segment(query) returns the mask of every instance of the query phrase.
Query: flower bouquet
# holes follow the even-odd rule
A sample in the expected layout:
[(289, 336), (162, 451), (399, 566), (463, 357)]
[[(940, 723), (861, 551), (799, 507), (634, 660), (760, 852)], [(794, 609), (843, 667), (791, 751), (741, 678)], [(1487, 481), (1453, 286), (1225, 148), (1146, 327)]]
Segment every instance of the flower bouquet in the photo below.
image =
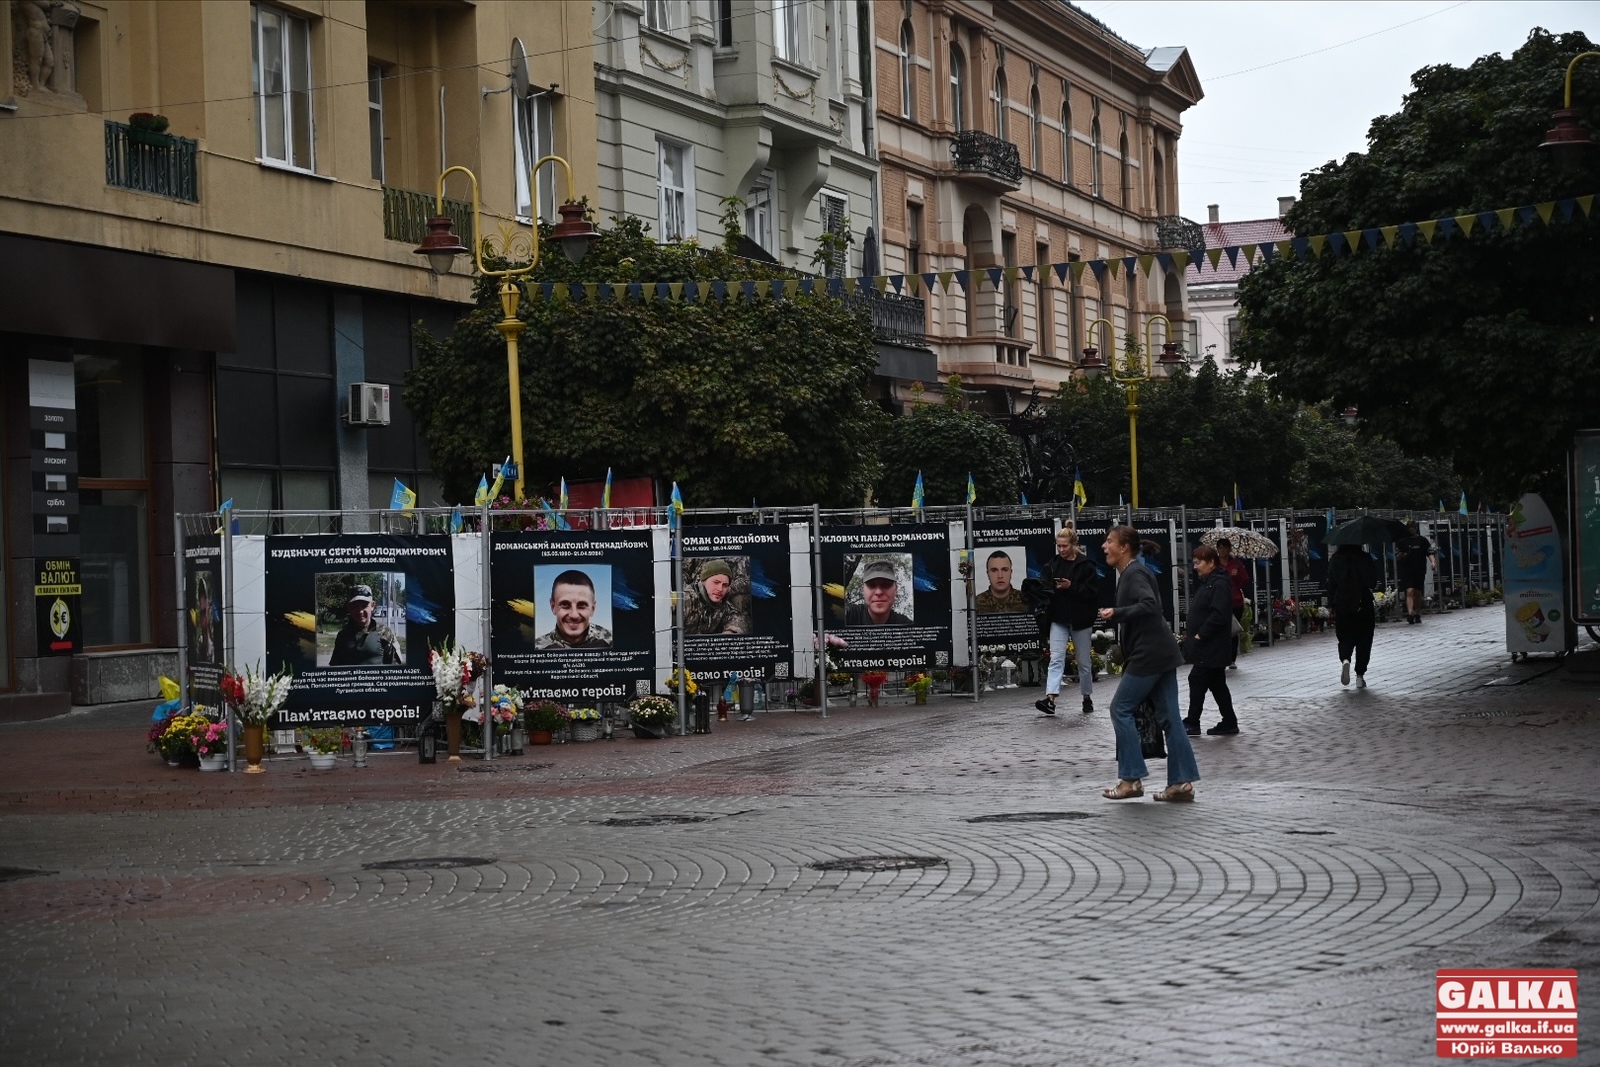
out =
[(916, 704), (926, 704), (932, 685), (932, 678), (926, 673), (914, 673), (906, 676), (905, 685), (906, 690), (912, 694)]
[(497, 737), (508, 737), (511, 733), (513, 725), (522, 709), (523, 697), (519, 690), (501, 684), (494, 686), (489, 695), (488, 710), (494, 733)]
[(197, 758), (198, 751), (194, 741), (196, 734), (204, 734), (207, 728), (213, 725), (206, 717), (196, 714), (179, 714), (165, 720), (165, 724), (157, 744), (160, 753), (168, 763), (175, 766)]
[(292, 673), (286, 665), (279, 673), (267, 676), (261, 668), (246, 668), (243, 675), (226, 669), (221, 678), (220, 686), (226, 702), (232, 706), (243, 725), (248, 773), (260, 773), (264, 750), (265, 725), (286, 703), (292, 680)]
[(674, 701), (662, 696), (645, 696), (635, 699), (629, 706), (630, 719), (637, 737), (663, 737), (667, 728), (678, 718), (678, 710)]
[[(551, 735), (566, 728), (570, 715), (564, 706), (549, 700), (540, 700), (529, 705), (524, 709), (525, 719), (532, 743), (539, 744), (549, 743)], [(548, 735), (541, 739), (540, 734)]]
[[(487, 668), (487, 660), (480, 654), (453, 644), (447, 639), (438, 649), (429, 649), (429, 664), (435, 687), (436, 701), (445, 714), (451, 763), (460, 761), (461, 725), (464, 714), (478, 705), (474, 690), (476, 681)], [(474, 720), (481, 718), (481, 712)]]
[[(698, 693), (699, 687), (692, 673), (685, 669), (684, 676), (687, 681), (687, 695), (693, 696)], [(666, 687), (676, 694), (679, 684), (679, 675), (675, 669), (668, 677), (665, 682)]]
[(869, 706), (878, 706), (880, 691), (887, 680), (887, 673), (880, 671), (869, 671), (861, 674), (861, 680), (867, 689)]

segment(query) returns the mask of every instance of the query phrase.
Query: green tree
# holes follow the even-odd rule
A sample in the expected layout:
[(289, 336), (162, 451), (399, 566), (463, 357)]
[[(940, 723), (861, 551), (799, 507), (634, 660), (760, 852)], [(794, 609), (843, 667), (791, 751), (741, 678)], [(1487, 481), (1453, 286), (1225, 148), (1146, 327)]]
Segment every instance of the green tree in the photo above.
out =
[[(1571, 222), (1538, 223), (1424, 242), (1306, 260), (1282, 257), (1249, 273), (1240, 288), (1242, 357), (1265, 371), (1286, 395), (1339, 408), (1356, 404), (1370, 427), (1411, 453), (1449, 457), (1472, 490), (1506, 500), (1533, 486), (1559, 493), (1561, 462), (1573, 430), (1600, 412), (1600, 336), (1594, 325), (1600, 294), (1600, 231), (1576, 212)], [(1600, 173), (1560, 176), (1538, 148), (1560, 99), (1568, 60), (1592, 47), (1585, 36), (1534, 31), (1514, 54), (1485, 56), (1466, 68), (1439, 66), (1418, 70), (1400, 112), (1373, 121), (1366, 150), (1308, 173), (1287, 222), (1301, 236), (1481, 212), (1600, 191)], [(1592, 128), (1600, 125), (1600, 63), (1579, 65), (1573, 96)]]
[(924, 479), (924, 502), (929, 505), (965, 504), (968, 473), (972, 476), (980, 504), (1010, 504), (1017, 503), (1021, 457), (1017, 442), (1004, 428), (981, 413), (967, 409), (958, 378), (951, 377), (943, 403), (914, 402), (909, 412), (891, 421), (879, 447), (882, 464), (874, 499), (879, 506), (908, 506), (919, 470)]
[[(705, 506), (820, 502), (830, 507), (858, 504), (875, 478), (875, 444), (884, 416), (869, 398), (875, 360), (869, 316), (827, 296), (749, 299), (730, 291), (725, 301), (615, 298), (588, 302), (523, 300), (520, 364), (526, 479), (531, 492), (549, 492), (558, 479), (600, 479), (606, 472), (679, 481), (688, 502)], [(504, 341), (493, 326), (501, 317), (496, 280), (482, 278), (477, 287), (477, 305), (442, 342), (418, 331), (419, 364), (407, 377), (405, 402), (416, 417), (447, 495), (469, 500), (482, 472), (508, 452), (509, 420)], [(621, 218), (575, 266), (550, 245), (531, 281), (644, 283), (799, 277), (792, 271), (736, 258), (725, 248), (656, 244), (636, 218)]]

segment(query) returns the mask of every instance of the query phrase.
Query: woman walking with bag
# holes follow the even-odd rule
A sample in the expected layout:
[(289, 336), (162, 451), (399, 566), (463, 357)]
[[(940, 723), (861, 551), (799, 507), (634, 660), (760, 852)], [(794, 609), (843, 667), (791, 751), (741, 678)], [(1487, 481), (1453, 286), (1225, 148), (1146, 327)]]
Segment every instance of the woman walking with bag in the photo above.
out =
[(1093, 713), (1092, 627), (1098, 604), (1097, 574), (1094, 563), (1082, 553), (1073, 526), (1062, 527), (1056, 536), (1057, 554), (1042, 567), (1042, 579), (1051, 592), (1049, 612), (1047, 695), (1034, 705), (1045, 715), (1055, 715), (1058, 696), (1063, 682), (1069, 639), (1075, 648), (1083, 713)]
[(1153, 575), (1139, 560), (1139, 535), (1132, 526), (1120, 525), (1109, 530), (1104, 543), (1105, 559), (1119, 571), (1115, 607), (1099, 611), (1100, 620), (1119, 624), (1124, 671), (1110, 709), (1115, 733), (1119, 780), (1116, 786), (1101, 793), (1106, 799), (1119, 800), (1143, 796), (1142, 779), (1148, 774), (1133, 711), (1149, 696), (1165, 734), (1168, 776), (1166, 789), (1153, 795), (1154, 800), (1184, 802), (1194, 800), (1193, 782), (1201, 776), (1179, 712), (1176, 671), (1182, 660), (1178, 646), (1163, 616), (1159, 591)]
[(1232, 649), (1232, 587), (1228, 576), (1220, 570), (1218, 551), (1209, 546), (1201, 545), (1192, 552), (1198, 580), (1191, 592), (1183, 648), (1184, 659), (1192, 665), (1188, 680), (1190, 693), (1189, 708), (1184, 724), (1188, 736), (1198, 735), (1205, 696), (1208, 691), (1214, 696), (1222, 716), (1221, 722), (1206, 732), (1212, 736), (1237, 734), (1239, 730), (1227, 681), (1227, 669)]

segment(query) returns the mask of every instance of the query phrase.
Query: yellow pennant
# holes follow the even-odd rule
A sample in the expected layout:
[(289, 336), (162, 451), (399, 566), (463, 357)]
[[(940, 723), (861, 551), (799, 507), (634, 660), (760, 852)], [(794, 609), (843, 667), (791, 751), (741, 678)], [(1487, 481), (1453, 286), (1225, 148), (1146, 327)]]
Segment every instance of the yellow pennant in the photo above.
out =
[(1495, 213), (1503, 230), (1508, 232), (1511, 230), (1516, 208), (1512, 207), (1497, 210)]
[(1437, 220), (1427, 220), (1416, 224), (1419, 231), (1424, 237), (1426, 242), (1431, 244), (1437, 224)]
[(1290, 240), (1284, 240), (1276, 243), (1276, 247), (1279, 255), (1288, 258), (1292, 258), (1293, 252), (1293, 246)]
[(754, 292), (757, 297), (764, 298), (769, 295), (771, 288), (771, 281), (767, 279), (760, 279), (755, 281), (754, 286)]
[(1258, 246), (1255, 244), (1242, 245), (1240, 249), (1242, 257), (1245, 259), (1247, 266), (1253, 265), (1254, 258)]
[(1392, 247), (1396, 238), (1398, 229), (1398, 225), (1391, 225), (1380, 227), (1380, 233), (1385, 246)]
[(920, 295), (920, 278), (915, 274), (906, 274), (905, 279), (906, 285), (911, 295), (915, 297)]
[(1214, 247), (1206, 249), (1206, 256), (1213, 270), (1217, 270), (1220, 259), (1223, 253), (1223, 248), (1219, 247)]
[(938, 273), (938, 280), (943, 292), (948, 293), (951, 282), (953, 278), (953, 271), (942, 271)]
[(1002, 276), (1007, 283), (1016, 283), (1019, 277), (1019, 268), (1016, 266), (1008, 266), (1004, 268)]
[(590, 303), (596, 302), (598, 298), (598, 283), (592, 282), (582, 283), (583, 290), (585, 295), (585, 302)]
[(556, 283), (553, 288), (553, 303), (563, 303), (570, 302), (570, 290), (567, 283)]
[(1115, 280), (1118, 276), (1121, 261), (1113, 259), (1104, 261), (1109, 271), (1111, 277)]
[(670, 299), (674, 301), (681, 301), (683, 293), (684, 282), (669, 282), (668, 284)]
[(1316, 235), (1308, 238), (1309, 245), (1317, 257), (1321, 256), (1325, 247), (1327, 239), (1327, 235)]
[(1144, 275), (1148, 276), (1155, 258), (1153, 254), (1144, 254), (1138, 257), (1138, 264), (1141, 271)]
[(1361, 234), (1361, 230), (1352, 230), (1350, 231), (1343, 231), (1342, 234), (1346, 241), (1350, 254), (1354, 254), (1360, 249)]
[(1477, 220), (1475, 214), (1467, 214), (1454, 217), (1454, 221), (1461, 229), (1464, 236), (1470, 236), (1474, 224)]
[(1184, 251), (1174, 251), (1172, 255), (1173, 262), (1178, 271), (1184, 271), (1189, 264), (1190, 260), (1190, 256), (1188, 252)]
[(1593, 194), (1590, 194), (1576, 198), (1576, 202), (1587, 218), (1590, 214), (1594, 198)]
[(1075, 285), (1080, 282), (1087, 265), (1084, 261), (1079, 260), (1071, 262), (1069, 267), (1072, 280)]
[(1536, 205), (1535, 209), (1541, 220), (1548, 225), (1552, 217), (1555, 207), (1555, 202), (1546, 202)]
[(878, 276), (873, 279), (873, 284), (877, 291), (881, 293), (885, 292), (888, 286), (889, 278), (886, 276)]
[(654, 300), (657, 294), (655, 282), (650, 281), (641, 283), (641, 298), (643, 302), (649, 302)]

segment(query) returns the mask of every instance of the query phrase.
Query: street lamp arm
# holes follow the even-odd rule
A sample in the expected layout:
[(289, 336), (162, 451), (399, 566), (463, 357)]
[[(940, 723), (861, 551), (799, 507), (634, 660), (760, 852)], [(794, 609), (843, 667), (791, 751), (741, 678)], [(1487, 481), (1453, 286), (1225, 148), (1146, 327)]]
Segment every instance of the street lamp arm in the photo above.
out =
[(1573, 58), (1567, 68), (1565, 76), (1564, 99), (1564, 108), (1572, 109), (1572, 87), (1574, 71), (1579, 62), (1587, 58), (1600, 58), (1600, 52), (1591, 51), (1582, 53)]
[(463, 173), (468, 179), (471, 187), (472, 199), (472, 216), (473, 230), (472, 252), (478, 271), (483, 274), (495, 276), (509, 276), (517, 271), (489, 271), (484, 268), (481, 254), (482, 244), (482, 237), (480, 195), (478, 178), (473, 171), (463, 165), (451, 165), (440, 174), (437, 182), (436, 203), (436, 216), (445, 216), (444, 203), (444, 192), (447, 179), (452, 173)]
[(566, 173), (568, 189), (567, 202), (576, 202), (577, 198), (573, 171), (569, 162), (562, 157), (553, 154), (541, 157), (535, 162), (530, 170), (529, 186), (530, 190), (536, 188), (535, 178), (539, 169), (547, 162), (555, 162), (560, 164)]

